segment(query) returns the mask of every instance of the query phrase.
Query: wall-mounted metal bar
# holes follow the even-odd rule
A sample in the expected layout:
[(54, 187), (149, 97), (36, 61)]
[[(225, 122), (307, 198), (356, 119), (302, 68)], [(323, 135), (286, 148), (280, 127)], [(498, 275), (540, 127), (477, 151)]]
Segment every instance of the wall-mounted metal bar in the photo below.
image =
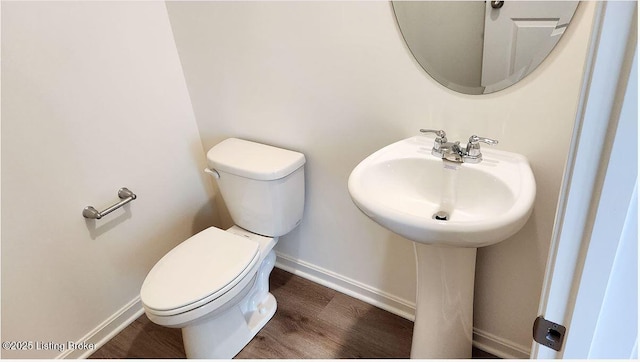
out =
[(108, 214), (130, 202), (135, 199), (136, 199), (136, 195), (131, 191), (125, 187), (122, 187), (118, 192), (118, 197), (123, 200), (109, 207), (102, 211), (98, 211), (92, 206), (88, 206), (84, 208), (82, 213), (83, 217), (90, 219), (100, 219), (104, 216)]

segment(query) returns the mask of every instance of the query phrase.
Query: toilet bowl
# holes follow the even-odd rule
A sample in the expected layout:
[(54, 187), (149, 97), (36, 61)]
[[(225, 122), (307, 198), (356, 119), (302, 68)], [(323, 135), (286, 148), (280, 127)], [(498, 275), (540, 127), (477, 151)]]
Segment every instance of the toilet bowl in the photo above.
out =
[(231, 137), (213, 147), (207, 154), (210, 173), (217, 179), (221, 194), (236, 225), (226, 230), (210, 227), (200, 232), (178, 245), (157, 262), (145, 278), (140, 294), (145, 313), (152, 322), (166, 327), (181, 328), (187, 358), (233, 358), (273, 316), (277, 307), (276, 300), (269, 291), (269, 277), (276, 259), (273, 249), (279, 237), (289, 232), (300, 223), (304, 205), (304, 154)]

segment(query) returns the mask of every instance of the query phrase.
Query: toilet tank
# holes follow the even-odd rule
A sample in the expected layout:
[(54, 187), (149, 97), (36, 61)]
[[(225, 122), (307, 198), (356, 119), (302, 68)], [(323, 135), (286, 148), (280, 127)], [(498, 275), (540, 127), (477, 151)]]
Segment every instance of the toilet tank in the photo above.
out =
[(305, 158), (302, 153), (235, 138), (229, 138), (211, 148), (207, 154), (208, 164), (210, 168), (216, 171), (219, 177), (216, 176), (220, 192), (235, 224), (254, 233), (268, 236), (277, 237), (288, 233), (299, 224), (302, 218), (304, 205), (304, 168)]

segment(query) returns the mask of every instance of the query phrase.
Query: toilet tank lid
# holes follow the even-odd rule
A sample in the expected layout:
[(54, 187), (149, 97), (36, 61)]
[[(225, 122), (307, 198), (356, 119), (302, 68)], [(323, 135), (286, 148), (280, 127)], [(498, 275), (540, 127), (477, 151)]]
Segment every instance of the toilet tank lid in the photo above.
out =
[(301, 153), (267, 145), (235, 138), (228, 138), (211, 148), (207, 153), (208, 164), (211, 168), (243, 177), (259, 180), (272, 180), (284, 178), (305, 164), (305, 156)]

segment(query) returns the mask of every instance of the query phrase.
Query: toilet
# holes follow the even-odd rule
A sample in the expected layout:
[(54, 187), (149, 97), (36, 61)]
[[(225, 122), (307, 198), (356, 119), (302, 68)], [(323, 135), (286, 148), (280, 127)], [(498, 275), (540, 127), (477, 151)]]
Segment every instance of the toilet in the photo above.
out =
[(208, 168), (204, 170), (216, 178), (219, 189), (235, 225), (226, 230), (210, 227), (191, 237), (174, 248), (158, 261), (148, 274), (141, 287), (140, 297), (146, 314), (152, 322), (166, 327), (181, 328), (187, 358), (233, 358), (273, 316), (277, 306), (275, 298), (269, 291), (269, 276), (275, 264), (274, 247), (279, 237), (288, 233), (301, 222), (304, 204), (304, 169), (305, 157), (301, 153), (236, 138), (228, 138), (210, 149), (207, 154)]

